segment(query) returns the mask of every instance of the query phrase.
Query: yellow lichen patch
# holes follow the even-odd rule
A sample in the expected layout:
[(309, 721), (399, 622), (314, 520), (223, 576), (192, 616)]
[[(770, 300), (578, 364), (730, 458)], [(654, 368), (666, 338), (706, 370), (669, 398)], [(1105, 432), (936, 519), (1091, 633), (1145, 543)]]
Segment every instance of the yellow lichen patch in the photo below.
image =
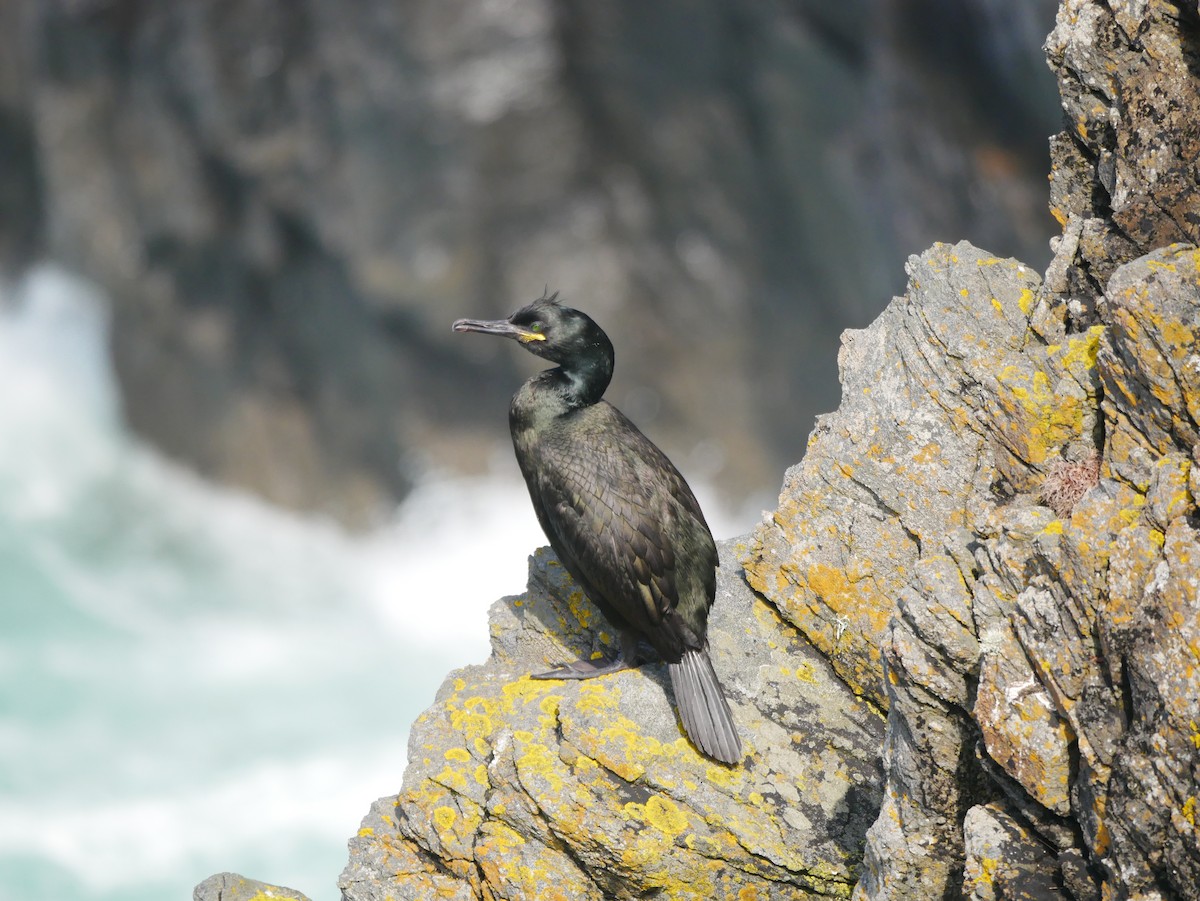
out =
[(912, 456), (913, 462), (920, 464), (926, 464), (940, 457), (941, 451), (941, 447), (935, 442), (929, 442), (915, 452)]
[[(654, 795), (644, 804), (631, 802), (624, 805), (623, 812), (631, 827), (624, 833), (628, 838), (622, 851), (621, 860), (623, 867), (637, 873), (641, 882), (660, 891), (656, 897), (671, 898), (695, 897), (702, 884), (707, 886), (706, 891), (712, 891), (713, 887), (704, 873), (689, 873), (687, 887), (669, 872), (668, 865), (672, 848), (678, 844), (694, 846), (694, 833), (689, 831), (689, 816), (670, 799), (661, 795)], [(685, 887), (691, 891), (685, 894), (680, 893)], [(678, 840), (686, 831), (688, 836)]]
[(1163, 337), (1168, 348), (1172, 348), (1176, 354), (1182, 355), (1195, 346), (1195, 337), (1193, 331), (1186, 325), (1178, 320), (1170, 320), (1162, 323), (1161, 330)]
[(465, 762), (470, 760), (470, 753), (463, 747), (447, 749), (444, 753), (445, 759), (460, 762)]
[(541, 680), (535, 680), (526, 675), (517, 680), (506, 684), (502, 687), (502, 691), (507, 709), (512, 710), (517, 703), (525, 704), (548, 693), (553, 686), (552, 682)]
[(984, 857), (979, 860), (980, 871), (978, 875), (977, 881), (983, 884), (988, 885), (993, 884), (998, 864), (998, 859), (989, 857)]
[(1061, 520), (1056, 519), (1049, 522), (1042, 530), (1041, 534), (1052, 535), (1061, 535), (1063, 531), (1063, 524)]
[(453, 826), (458, 816), (458, 812), (454, 808), (447, 806), (442, 806), (435, 809), (433, 816), (434, 823), (440, 833), (448, 832)]
[(668, 798), (662, 795), (654, 795), (646, 803), (644, 813), (646, 821), (661, 832), (673, 839), (689, 828), (688, 817)]
[(1163, 270), (1173, 272), (1177, 271), (1176, 264), (1167, 262), (1151, 259), (1146, 261), (1147, 268), (1154, 270)]
[(997, 377), (999, 388), (996, 398), (1003, 412), (999, 425), (1010, 444), (1022, 459), (1034, 465), (1042, 464), (1055, 452), (1082, 433), (1084, 405), (1076, 399), (1061, 396), (1055, 392), (1048, 375), (1042, 371), (1011, 365), (1002, 368)]
[[(544, 744), (530, 743), (523, 748), (516, 758), (517, 769), (523, 777), (530, 776), (547, 786), (551, 792), (558, 793), (563, 790), (563, 780), (560, 771), (563, 762)], [(531, 794), (536, 799), (538, 792), (531, 789)]]
[(1093, 326), (1081, 335), (1072, 336), (1068, 339), (1065, 352), (1060, 344), (1046, 350), (1054, 354), (1053, 361), (1057, 367), (1078, 377), (1085, 371), (1096, 368), (1100, 339), (1105, 330), (1105, 326)]
[(1125, 527), (1131, 526), (1138, 522), (1141, 516), (1140, 506), (1135, 508), (1123, 508), (1118, 512), (1117, 517)]
[(805, 663), (796, 668), (794, 672), (795, 678), (801, 681), (809, 683), (815, 683), (818, 681), (812, 665), (808, 663)]
[(431, 810), (448, 803), (454, 796), (454, 790), (433, 779), (425, 779), (405, 791), (400, 800), (402, 804), (410, 804), (423, 810)]
[(1023, 288), (1018, 298), (1018, 306), (1023, 314), (1028, 316), (1035, 302), (1035, 296), (1031, 289), (1027, 288)]
[(595, 609), (590, 603), (586, 602), (583, 592), (579, 590), (574, 590), (567, 596), (567, 606), (580, 625), (586, 629), (591, 626), (595, 616)]
[(884, 464), (891, 464), (895, 462), (895, 459), (889, 448), (877, 443), (873, 443), (866, 449), (866, 456), (872, 460)]
[(681, 738), (675, 742), (664, 744), (652, 737), (642, 734), (639, 726), (623, 716), (617, 715), (610, 724), (597, 735), (598, 742), (593, 755), (597, 762), (627, 781), (635, 781), (645, 774), (645, 763), (663, 756), (676, 757), (686, 742)]
[(875, 603), (877, 599), (869, 596), (870, 592), (862, 590), (870, 583), (861, 574), (817, 563), (808, 567), (807, 580), (809, 586), (832, 612), (842, 615), (853, 615), (857, 619), (866, 619), (874, 634), (881, 634), (891, 616), (891, 606), (886, 604), (886, 609), (878, 609)]
[(601, 680), (584, 683), (580, 688), (578, 700), (575, 705), (580, 711), (593, 714), (603, 715), (614, 711), (617, 707), (617, 702), (620, 696), (620, 690), (614, 685), (610, 688)]
[(490, 821), (481, 828), (474, 850), (475, 862), (484, 882), (478, 895), (483, 898), (522, 898), (528, 901), (566, 901), (591, 896), (594, 885), (574, 867), (561, 851), (552, 850), (536, 842), (529, 842), (505, 824)]
[(465, 791), (467, 787), (467, 778), (461, 771), (445, 767), (433, 779), (440, 784), (455, 791)]
[(1197, 802), (1195, 796), (1189, 796), (1182, 807), (1182, 812), (1184, 817), (1192, 827), (1196, 827), (1196, 806)]
[(705, 771), (705, 777), (708, 782), (712, 784), (727, 788), (736, 785), (740, 785), (745, 781), (740, 770), (731, 768), (712, 766), (708, 766)]
[(539, 709), (542, 715), (538, 719), (540, 726), (544, 729), (553, 729), (557, 725), (559, 709), (562, 699), (562, 695), (548, 695), (539, 702)]
[(371, 827), (361, 827), (357, 834), (360, 837), (372, 837), (374, 834), (374, 829)]
[(474, 771), (474, 780), (480, 785), (485, 787), (489, 786), (490, 782), (486, 765), (482, 764), (479, 764)]
[(481, 738), (490, 737), (494, 727), (490, 716), (486, 713), (479, 713), (472, 710), (448, 707), (452, 728), (462, 733), (469, 742)]

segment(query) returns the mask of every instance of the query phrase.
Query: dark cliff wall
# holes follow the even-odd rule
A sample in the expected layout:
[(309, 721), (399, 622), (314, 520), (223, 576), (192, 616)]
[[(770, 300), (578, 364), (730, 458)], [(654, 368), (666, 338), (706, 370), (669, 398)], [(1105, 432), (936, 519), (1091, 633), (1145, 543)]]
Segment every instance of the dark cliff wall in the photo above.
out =
[(1050, 0), (1010, 3), (1001, 15), (987, 2), (741, 4), (727, 0), (651, 4), (542, 0), (402, 3), (263, 0), (177, 3), (25, 1), (3, 5), (0, 35), (0, 257), (9, 272), (44, 254), (100, 281), (115, 301), (114, 356), (132, 426), (208, 475), (252, 488), (278, 501), (365, 522), (404, 491), (409, 470), (423, 459), (479, 466), (479, 434), (498, 435), (518, 364), (497, 349), (451, 342), (447, 324), (458, 315), (502, 314), (550, 284), (609, 324), (621, 354), (612, 397), (662, 441), (692, 476), (715, 477), (730, 491), (766, 490), (801, 449), (814, 414), (837, 404), (833, 357), (840, 330), (867, 322), (899, 287), (898, 263), (934, 238), (961, 237), (1040, 263), (1052, 222), (1044, 215), (1045, 136), (1055, 129), (1051, 82), (1035, 49), (1051, 18)]

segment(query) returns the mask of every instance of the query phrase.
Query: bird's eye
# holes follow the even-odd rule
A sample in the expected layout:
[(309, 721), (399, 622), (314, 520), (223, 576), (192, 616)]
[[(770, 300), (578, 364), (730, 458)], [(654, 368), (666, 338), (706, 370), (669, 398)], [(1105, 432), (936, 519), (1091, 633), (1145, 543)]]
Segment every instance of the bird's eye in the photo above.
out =
[(529, 325), (529, 331), (536, 333), (540, 333), (543, 329), (543, 325), (539, 322), (535, 321)]

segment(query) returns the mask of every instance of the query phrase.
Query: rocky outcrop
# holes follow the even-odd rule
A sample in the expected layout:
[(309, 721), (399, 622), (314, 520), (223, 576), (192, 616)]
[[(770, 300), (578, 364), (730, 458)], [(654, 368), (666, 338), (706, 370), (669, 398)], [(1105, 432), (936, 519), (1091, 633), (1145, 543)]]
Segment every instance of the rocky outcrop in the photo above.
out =
[(1195, 541), (1200, 282), (1195, 121), (1200, 121), (1195, 63), (1200, 39), (1196, 10), (1178, 3), (1109, 4), (1068, 0), (1047, 46), (1060, 78), (1071, 130), (1054, 139), (1053, 202), (1065, 229), (1044, 285), (1018, 262), (995, 260), (969, 246), (940, 247), (909, 263), (909, 291), (867, 330), (846, 335), (842, 353), (843, 407), (819, 422), (804, 461), (789, 474), (775, 519), (758, 530), (745, 564), (750, 581), (819, 647), (856, 692), (889, 705), (886, 800), (870, 834), (857, 898), (1191, 898), (1200, 895), (1200, 854), (1193, 807), (1200, 787), (1200, 684)]
[[(988, 537), (1008, 533), (996, 520), (1016, 516), (1029, 542), (1061, 524), (1050, 511), (1016, 499), (1036, 494), (1040, 473), (1073, 442), (1090, 439), (1096, 425), (1099, 385), (1096, 364), (1101, 329), (1069, 336), (1041, 293), (1038, 275), (1014, 260), (1000, 260), (966, 244), (936, 247), (908, 264), (910, 287), (869, 329), (845, 336), (841, 358), (844, 403), (837, 413), (820, 419), (803, 462), (789, 472), (778, 512), (757, 532), (745, 561), (748, 580), (819, 648), (856, 692), (888, 707), (888, 789), (882, 813), (871, 830), (860, 896), (937, 898), (963, 877), (963, 817), (999, 791), (975, 750), (982, 736), (995, 736), (995, 755), (1049, 806), (1067, 804), (1068, 766), (1063, 725), (1030, 676), (1028, 698), (1004, 695), (1021, 688), (1029, 669), (1016, 638), (1004, 631), (1025, 578), (1016, 564), (1002, 576), (980, 558)], [(1054, 753), (1028, 754), (1058, 738)]]
[(308, 897), (292, 889), (253, 880), (231, 873), (221, 873), (210, 877), (195, 887), (193, 894), (193, 901), (311, 901)]
[(386, 898), (611, 899), (694, 897), (784, 899), (848, 896), (857, 878), (864, 832), (880, 806), (878, 752), (884, 722), (877, 711), (851, 694), (814, 650), (744, 583), (739, 571), (737, 543), (722, 543), (720, 586), (709, 629), (712, 654), (749, 752), (744, 765), (726, 768), (699, 755), (679, 730), (664, 670), (658, 665), (586, 682), (530, 681), (528, 672), (611, 647), (607, 625), (547, 550), (532, 557), (528, 592), (496, 603), (491, 612), (493, 655), (487, 664), (454, 672), (412, 730), (403, 789), (398, 796), (377, 801), (351, 845), (350, 862), (339, 883), (347, 901), (382, 901)]
[(613, 398), (690, 471), (741, 495), (773, 488), (819, 412), (836, 404), (832, 359), (842, 327), (868, 321), (899, 284), (899, 261), (936, 235), (962, 233), (1021, 254), (1041, 254), (1051, 226), (1040, 196), (1053, 85), (1037, 59), (1013, 50), (1053, 0), (1015, 0), (997, 17), (990, 2), (795, 4), (550, 0), (480, 1), (268, 0), (165, 3), (10, 0), (0, 10), (0, 260), (10, 271), (42, 253), (101, 283), (114, 302), (113, 352), (127, 419), (136, 431), (206, 475), (294, 507), (323, 510), (360, 525), (391, 505), (426, 459), (457, 468), (485, 465), (520, 365), (503, 349), (453, 343), (448, 326), (457, 315), (502, 315), (551, 285), (600, 318), (622, 353)]
[(1101, 3), (1090, 0), (1065, 0), (1046, 46), (1049, 61), (1058, 78), (1067, 128), (1051, 141), (1051, 210), (1064, 229), (1046, 283), (1056, 297), (1068, 302), (1071, 318), (1084, 325), (1095, 321), (1094, 303), (1105, 296), (1105, 284), (1119, 266), (1170, 242), (1200, 243), (1200, 134), (1194, 125), (1200, 104), (1200, 13), (1195, 3), (1158, 1)]
[[(751, 539), (742, 558), (748, 580), (814, 647), (862, 702), (888, 709), (883, 804), (868, 836), (856, 898), (1192, 898), (1200, 891), (1195, 807), (1200, 769), (1200, 612), (1196, 522), (1200, 255), (1191, 244), (1152, 249), (1157, 233), (1147, 224), (1141, 240), (1080, 248), (1072, 230), (1124, 234), (1117, 205), (1083, 208), (1071, 219), (1046, 285), (1031, 268), (966, 245), (940, 246), (909, 262), (909, 289), (869, 329), (846, 334), (841, 354), (843, 405), (818, 421), (803, 462), (788, 473), (779, 508)], [(1190, 54), (1188, 15), (1149, 4), (1136, 31), (1157, 53), (1144, 55), (1155, 67)], [(1099, 4), (1066, 4), (1052, 41), (1079, 46), (1114, 15)], [(1154, 197), (1154, 185), (1137, 186), (1137, 167), (1126, 167), (1122, 198)], [(688, 890), (625, 871), (620, 885), (671, 887), (668, 896), (689, 897)], [(1176, 182), (1171, 218), (1187, 224), (1196, 211)], [(1098, 198), (1113, 160), (1096, 156), (1090, 198)], [(1114, 131), (1114, 148), (1137, 144), (1127, 130), (1147, 127), (1135, 117)], [(393, 826), (412, 839), (413, 811), (407, 810)], [(1092, 277), (1102, 278), (1104, 291), (1081, 298)], [(1115, 65), (1100, 54), (1086, 63), (1111, 72)], [(1184, 88), (1175, 100), (1196, 113)], [(1174, 170), (1195, 182), (1185, 160)], [(1077, 77), (1097, 75), (1080, 62)]]

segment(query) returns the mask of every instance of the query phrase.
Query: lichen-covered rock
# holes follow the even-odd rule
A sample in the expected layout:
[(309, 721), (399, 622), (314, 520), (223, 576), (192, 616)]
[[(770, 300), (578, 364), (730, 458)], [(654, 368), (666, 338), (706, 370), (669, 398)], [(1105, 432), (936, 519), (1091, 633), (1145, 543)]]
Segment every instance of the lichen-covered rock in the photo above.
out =
[(982, 805), (971, 808), (966, 814), (963, 825), (967, 857), (964, 873), (963, 896), (970, 901), (1065, 901), (1071, 896), (1063, 893), (1057, 878), (1057, 861), (1037, 836), (997, 805)]
[(1073, 302), (1072, 314), (1094, 322), (1094, 305), (1111, 275), (1120, 265), (1171, 242), (1200, 243), (1200, 129), (1200, 78), (1196, 76), (1195, 49), (1200, 27), (1200, 12), (1195, 3), (1160, 0), (1105, 2), (1101, 0), (1064, 0), (1045, 48), (1052, 68), (1058, 77), (1067, 129), (1052, 141), (1051, 209), (1065, 230), (1046, 281), (1058, 298)]
[(292, 889), (257, 881), (232, 873), (220, 873), (206, 879), (195, 887), (193, 894), (193, 901), (310, 901), (307, 896)]
[(409, 765), (399, 797), (378, 801), (351, 844), (351, 860), (340, 882), (347, 901), (440, 897), (526, 899), (700, 898), (799, 899), (848, 896), (857, 878), (864, 832), (879, 808), (881, 717), (834, 678), (826, 663), (741, 580), (733, 543), (723, 543), (721, 578), (709, 630), (712, 653), (744, 737), (748, 756), (741, 766), (725, 767), (700, 756), (680, 733), (663, 670), (656, 665), (584, 682), (529, 680), (528, 672), (605, 645), (607, 625), (546, 549), (534, 556), (528, 593), (498, 602), (492, 613), (494, 655), (488, 663), (451, 674), (433, 707), (416, 722), (410, 738)]
[[(856, 899), (1004, 898), (1189, 899), (1200, 897), (1200, 538), (1196, 524), (1200, 476), (1200, 260), (1194, 247), (1197, 236), (1197, 10), (1187, 4), (1065, 0), (1048, 47), (1074, 128), (1053, 140), (1052, 202), (1065, 228), (1044, 286), (1028, 268), (964, 245), (940, 245), (909, 262), (909, 287), (870, 328), (846, 334), (840, 356), (843, 405), (817, 423), (805, 459), (787, 474), (779, 507), (742, 550), (747, 579), (774, 607), (746, 598), (752, 627), (767, 613), (784, 635), (806, 637), (859, 699), (845, 710), (887, 706), (884, 791), (859, 870), (834, 866), (846, 842), (788, 830), (821, 820), (790, 774), (764, 791), (758, 757), (768, 748), (766, 772), (795, 774), (779, 750), (815, 710), (789, 720), (787, 662), (727, 650), (717, 658), (749, 737), (746, 767), (730, 772), (693, 759), (647, 674), (559, 691), (469, 669), (430, 713), (442, 726), (415, 734), (409, 778), (399, 799), (376, 809), (358, 859), (382, 861), (345, 877), (347, 897), (375, 898), (386, 873), (407, 872), (424, 888), (458, 873), (474, 898), (497, 886), (541, 898), (537, 873), (553, 871), (578, 895), (729, 895), (744, 879), (765, 878), (769, 897), (848, 889), (843, 874), (857, 872)], [(596, 651), (606, 642), (600, 632), (560, 638), (587, 608), (567, 591), (539, 591), (496, 612), (494, 667), (529, 655)], [(755, 819), (756, 799), (779, 799), (768, 819)], [(718, 879), (714, 848), (731, 851)], [(542, 805), (526, 801), (535, 790), (553, 798)], [(809, 647), (789, 636), (789, 654)]]
[(1122, 267), (1108, 283), (1105, 299), (1104, 319), (1110, 324), (1102, 350), (1105, 417), (1112, 424), (1110, 442), (1113, 448), (1109, 463), (1116, 474), (1144, 493), (1150, 483), (1153, 462), (1176, 448), (1191, 448), (1200, 442), (1200, 356), (1197, 351), (1200, 323), (1196, 316), (1195, 299), (1200, 292), (1200, 250), (1187, 245), (1172, 245)]
[[(1200, 608), (1190, 585), (1195, 439), (1200, 363), (1194, 322), (1200, 321), (1200, 280), (1194, 248), (1165, 248), (1118, 269), (1096, 309), (1112, 320), (1071, 332), (1066, 311), (1025, 268), (962, 245), (937, 247), (909, 264), (910, 290), (864, 333), (848, 333), (841, 358), (845, 400), (838, 412), (820, 420), (804, 462), (789, 472), (778, 511), (756, 533), (745, 560), (749, 579), (824, 653), (855, 691), (888, 704), (887, 787), (881, 814), (869, 831), (864, 873), (855, 897), (925, 899), (958, 890), (989, 898), (989, 873), (1025, 872), (997, 897), (1035, 897), (1039, 879), (1070, 887), (1074, 896), (1156, 890), (1182, 898), (1197, 890), (1194, 812), (1198, 763), (1190, 723), (1200, 721), (1200, 658), (1189, 643), (1200, 628)], [(1074, 479), (1070, 503), (1041, 507), (1050, 473)], [(921, 449), (949, 449), (937, 471), (922, 467)], [(1032, 877), (1022, 869), (1031, 842), (1044, 844)], [(1012, 850), (990, 865), (981, 841)], [(875, 693), (866, 679), (882, 671)], [(855, 577), (831, 578), (849, 566)], [(1020, 841), (1008, 827), (1019, 818)]]
[[(993, 481), (984, 431), (973, 421), (972, 408), (1000, 386), (1008, 360), (1032, 340), (1031, 321), (1042, 314), (1037, 304), (1038, 275), (1015, 261), (999, 259), (964, 243), (940, 246), (909, 262), (910, 290), (865, 330), (846, 332), (839, 360), (844, 399), (837, 413), (819, 418), (803, 461), (788, 471), (774, 517), (756, 531), (745, 565), (749, 581), (801, 629), (855, 691), (881, 705), (886, 704), (880, 673), (881, 648), (898, 597), (911, 578), (922, 548), (937, 552), (948, 526), (967, 526), (974, 515), (969, 499)], [(1044, 435), (1029, 429), (1023, 407), (994, 411), (1012, 426), (1009, 441), (1036, 445), (1042, 455), (1053, 454), (1052, 441), (1065, 442), (1067, 434)]]

